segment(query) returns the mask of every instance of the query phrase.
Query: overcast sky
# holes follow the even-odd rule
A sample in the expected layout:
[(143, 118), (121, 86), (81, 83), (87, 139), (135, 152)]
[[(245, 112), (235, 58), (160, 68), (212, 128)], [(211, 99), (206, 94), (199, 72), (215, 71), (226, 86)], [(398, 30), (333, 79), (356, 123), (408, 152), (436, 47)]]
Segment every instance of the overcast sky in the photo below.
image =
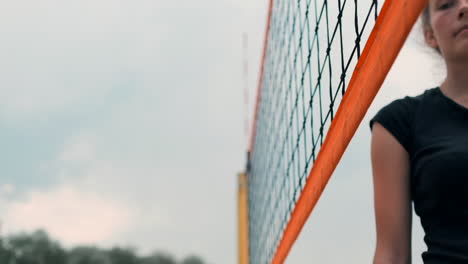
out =
[[(189, 254), (198, 254), (210, 263), (233, 264), (237, 262), (236, 197), (236, 174), (244, 168), (245, 150), (242, 63), (242, 32), (249, 34), (249, 91), (251, 107), (255, 90), (264, 33), (268, 0), (179, 0), (84, 0), (80, 1), (58, 0), (2, 0), (0, 11), (0, 150), (0, 216), (3, 234), (44, 228), (67, 246), (86, 243), (104, 246), (129, 245), (139, 248), (142, 253), (164, 249), (180, 258)], [(356, 134), (290, 256), (287, 263), (365, 263), (371, 260), (375, 238), (371, 180), (369, 119), (381, 107), (392, 100), (407, 95), (415, 95), (438, 84), (443, 77), (442, 62), (421, 42), (419, 28), (406, 46)], [(415, 218), (414, 255), (415, 263), (420, 263), (420, 253), (424, 248), (419, 220)]]

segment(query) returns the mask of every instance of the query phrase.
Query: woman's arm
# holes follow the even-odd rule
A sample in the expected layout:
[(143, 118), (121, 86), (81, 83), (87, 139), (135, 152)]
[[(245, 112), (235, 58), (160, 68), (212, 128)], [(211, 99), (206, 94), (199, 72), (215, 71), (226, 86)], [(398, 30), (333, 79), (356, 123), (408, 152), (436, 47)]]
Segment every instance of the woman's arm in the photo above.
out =
[(409, 156), (407, 152), (399, 142), (394, 138), (392, 134), (379, 123), (375, 122), (373, 126), (371, 146), (371, 156), (373, 176), (374, 192), (374, 201), (376, 225), (376, 245), (373, 264), (411, 264), (411, 241), (412, 219), (412, 207), (410, 193), (410, 173)]

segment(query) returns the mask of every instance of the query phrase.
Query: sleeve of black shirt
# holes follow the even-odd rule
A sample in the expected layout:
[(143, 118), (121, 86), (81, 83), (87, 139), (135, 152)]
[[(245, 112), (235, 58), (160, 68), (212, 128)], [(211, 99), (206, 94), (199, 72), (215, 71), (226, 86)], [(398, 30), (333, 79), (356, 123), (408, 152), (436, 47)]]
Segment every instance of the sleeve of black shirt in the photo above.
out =
[(397, 140), (406, 150), (409, 154), (411, 150), (410, 141), (411, 143), (411, 131), (412, 116), (414, 113), (414, 109), (413, 104), (411, 98), (407, 96), (403, 98), (395, 100), (381, 108), (377, 113), (370, 121), (369, 123), (371, 131), (374, 122), (378, 122), (392, 134)]

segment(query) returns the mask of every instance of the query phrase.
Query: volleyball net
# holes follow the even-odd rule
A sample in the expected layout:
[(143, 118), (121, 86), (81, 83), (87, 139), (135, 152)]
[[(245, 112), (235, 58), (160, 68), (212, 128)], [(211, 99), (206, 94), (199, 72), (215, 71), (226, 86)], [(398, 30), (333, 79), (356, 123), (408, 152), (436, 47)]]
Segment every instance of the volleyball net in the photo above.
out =
[(345, 150), (377, 93), (427, 0), (270, 0), (269, 12), (252, 129), (246, 177), (248, 221), (248, 259), (251, 264), (283, 263), (319, 198)]

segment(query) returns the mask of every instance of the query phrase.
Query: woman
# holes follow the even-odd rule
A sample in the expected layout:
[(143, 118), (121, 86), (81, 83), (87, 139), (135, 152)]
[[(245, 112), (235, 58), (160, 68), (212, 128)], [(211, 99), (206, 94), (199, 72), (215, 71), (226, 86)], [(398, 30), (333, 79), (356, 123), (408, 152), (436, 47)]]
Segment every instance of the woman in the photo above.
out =
[(411, 263), (412, 201), (425, 233), (424, 241), (429, 249), (421, 255), (425, 264), (439, 264), (468, 263), (468, 0), (430, 0), (422, 16), (425, 42), (444, 58), (447, 70), (447, 77), (440, 86), (425, 90), (422, 94), (412, 97), (408, 96), (395, 100), (381, 109), (370, 122), (372, 132), (371, 153), (374, 187), (374, 199), (377, 237), (373, 264), (386, 264)]

